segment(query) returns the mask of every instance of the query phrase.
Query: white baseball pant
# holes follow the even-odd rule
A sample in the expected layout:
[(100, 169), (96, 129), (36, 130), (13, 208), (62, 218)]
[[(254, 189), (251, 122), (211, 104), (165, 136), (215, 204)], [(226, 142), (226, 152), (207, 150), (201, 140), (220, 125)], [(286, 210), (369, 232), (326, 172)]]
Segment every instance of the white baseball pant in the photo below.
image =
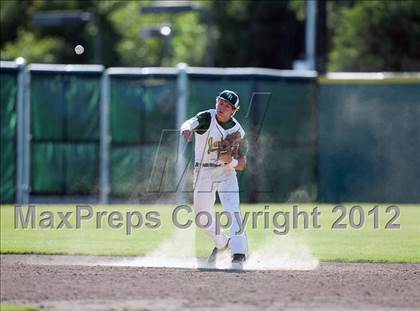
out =
[[(243, 254), (247, 255), (247, 238), (244, 229), (240, 232), (242, 218), (241, 216), (239, 196), (239, 188), (236, 173), (232, 168), (226, 166), (216, 167), (217, 168), (209, 167), (194, 168), (194, 208), (196, 215), (200, 212), (206, 212), (210, 214), (212, 220), (211, 225), (203, 229), (208, 236), (214, 241), (215, 245), (218, 249), (224, 248), (228, 242), (228, 238), (221, 227), (219, 233), (216, 232), (215, 215), (215, 210), (214, 205), (217, 191), (221, 202), (225, 212), (229, 214), (231, 219), (230, 234), (231, 239), (230, 244), (232, 254)], [(201, 224), (206, 223), (205, 219), (201, 220), (200, 216), (199, 220)]]

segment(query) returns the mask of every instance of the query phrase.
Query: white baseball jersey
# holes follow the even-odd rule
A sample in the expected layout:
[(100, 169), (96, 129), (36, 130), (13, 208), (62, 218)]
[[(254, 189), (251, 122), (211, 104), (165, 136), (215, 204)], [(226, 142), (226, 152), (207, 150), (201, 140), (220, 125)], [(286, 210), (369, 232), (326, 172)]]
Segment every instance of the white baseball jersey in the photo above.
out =
[[(196, 116), (188, 120), (182, 125), (181, 130), (182, 131), (187, 129), (191, 131), (197, 129), (195, 132), (195, 161), (199, 163), (203, 163), (224, 164), (218, 160), (218, 152), (222, 144), (222, 140), (228, 135), (239, 131), (242, 139), (245, 137), (245, 133), (242, 127), (234, 117), (224, 126), (220, 125), (216, 118), (216, 109), (210, 109), (200, 113)], [(200, 123), (201, 119), (207, 118), (204, 122), (209, 122), (207, 130), (200, 131)], [(207, 127), (206, 123), (203, 127)], [(208, 118), (208, 113), (211, 117)]]

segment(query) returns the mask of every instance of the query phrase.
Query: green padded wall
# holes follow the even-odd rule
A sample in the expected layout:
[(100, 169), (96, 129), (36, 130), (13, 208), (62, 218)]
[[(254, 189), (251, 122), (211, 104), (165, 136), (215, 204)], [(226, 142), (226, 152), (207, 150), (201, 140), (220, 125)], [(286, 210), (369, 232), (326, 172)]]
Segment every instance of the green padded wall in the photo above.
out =
[[(169, 130), (175, 130), (176, 104), (176, 76), (164, 76), (150, 77), (111, 75), (110, 129), (112, 137), (110, 156), (111, 196), (147, 199), (155, 196), (150, 185), (153, 165), (156, 159), (164, 159), (173, 155), (173, 150), (166, 150), (164, 144), (158, 153), (159, 142), (162, 134)], [(172, 164), (171, 169), (176, 168)]]
[[(250, 145), (247, 170), (239, 175), (242, 202), (274, 202), (318, 200), (324, 202), (344, 202), (348, 201), (412, 203), (420, 201), (420, 169), (418, 136), (420, 138), (420, 80), (346, 81), (322, 80), (318, 82), (313, 78), (279, 77), (260, 75), (211, 75), (194, 73), (189, 75), (187, 117), (191, 117), (200, 111), (214, 108), (216, 95), (225, 88), (235, 90), (241, 98), (241, 108), (235, 116), (245, 128)], [(51, 194), (56, 195), (99, 194), (99, 148), (101, 73), (31, 71), (31, 195)], [(176, 150), (179, 137), (176, 127), (177, 76), (161, 74), (145, 75), (112, 74), (110, 78), (111, 86), (110, 111), (110, 168), (111, 197), (157, 199), (156, 193), (163, 190), (162, 199), (174, 190), (176, 161), (180, 151), (192, 160), (193, 150), (190, 143), (184, 150)], [(0, 74), (1, 124), (0, 157), (0, 202), (14, 203), (16, 194), (16, 125), (17, 69), (2, 68)], [(160, 170), (164, 175), (153, 173), (153, 168)], [(191, 183), (191, 160), (188, 183)]]
[(12, 203), (15, 201), (16, 191), (16, 176), (17, 172), (16, 153), (16, 127), (17, 117), (16, 113), (17, 91), (17, 70), (10, 70), (2, 68), (0, 72), (0, 203)]
[(99, 194), (99, 138), (101, 75), (97, 74), (48, 72), (36, 72), (31, 72), (31, 132), (32, 136), (31, 147), (31, 195), (49, 194), (60, 195)]
[(420, 146), (419, 142), (420, 132), (420, 81), (411, 84), (385, 82), (381, 83), (351, 83), (339, 84), (326, 82), (320, 86), (320, 95), (319, 106), (320, 112), (319, 181), (319, 199), (323, 202), (380, 202), (411, 203), (420, 202)]

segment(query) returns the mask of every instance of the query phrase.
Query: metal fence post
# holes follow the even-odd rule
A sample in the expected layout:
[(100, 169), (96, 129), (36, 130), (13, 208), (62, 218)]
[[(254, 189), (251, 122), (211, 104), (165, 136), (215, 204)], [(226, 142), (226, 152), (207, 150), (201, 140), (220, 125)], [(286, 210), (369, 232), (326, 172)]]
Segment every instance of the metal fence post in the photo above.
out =
[(17, 85), (17, 135), (16, 139), (17, 143), (17, 175), (16, 182), (17, 180), (16, 203), (21, 204), (25, 204), (29, 203), (30, 183), (30, 154), (31, 150), (30, 145), (31, 140), (30, 125), (30, 74), (25, 65), (25, 61), (23, 60), (18, 63), (19, 71)]
[(306, 1), (306, 33), (305, 38), (306, 54), (307, 70), (315, 70), (316, 50), (316, 24), (317, 4), (317, 0), (310, 1)]
[(16, 204), (24, 204), (24, 193), (25, 189), (24, 184), (24, 146), (25, 136), (24, 107), (25, 103), (24, 99), (25, 91), (25, 61), (23, 60), (17, 63), (19, 72), (17, 78), (17, 99), (16, 114), (17, 118), (16, 133), (16, 144), (17, 150), (16, 167), (17, 171), (16, 178)]
[[(187, 112), (188, 90), (188, 76), (187, 71), (188, 67), (186, 63), (181, 63), (177, 65), (178, 72), (177, 83), (177, 91), (176, 114), (176, 127), (178, 131), (182, 124), (186, 119)], [(187, 162), (183, 154), (180, 154), (185, 148), (187, 143), (183, 139), (179, 139), (178, 150), (179, 154), (177, 159), (176, 175), (178, 184), (177, 194), (178, 192), (178, 200), (185, 201), (187, 196), (184, 191), (186, 180), (183, 176)]]
[(110, 190), (110, 185), (109, 174), (110, 170), (109, 163), (109, 158), (110, 146), (111, 138), (109, 130), (109, 120), (110, 98), (110, 78), (106, 69), (103, 73), (101, 81), (101, 92), (100, 115), (100, 203), (104, 204), (108, 203)]
[(23, 149), (23, 181), (22, 186), (23, 190), (22, 203), (25, 204), (29, 203), (29, 199), (31, 190), (30, 180), (31, 162), (31, 142), (32, 138), (31, 131), (31, 77), (30, 72), (28, 68), (24, 68), (23, 75), (24, 88), (23, 109)]

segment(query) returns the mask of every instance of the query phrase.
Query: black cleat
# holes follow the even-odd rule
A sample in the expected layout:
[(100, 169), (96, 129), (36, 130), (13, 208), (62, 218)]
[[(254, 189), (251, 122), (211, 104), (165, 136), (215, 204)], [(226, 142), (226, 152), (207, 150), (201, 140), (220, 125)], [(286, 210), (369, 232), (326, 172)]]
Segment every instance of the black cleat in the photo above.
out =
[(246, 260), (246, 256), (243, 254), (233, 254), (232, 263), (232, 269), (236, 269), (239, 270), (243, 269), (243, 265)]
[(208, 263), (215, 263), (217, 258), (217, 255), (224, 251), (228, 249), (230, 245), (230, 239), (228, 239), (228, 241), (225, 247), (221, 249), (219, 249), (215, 247), (212, 252), (208, 258)]
[(234, 254), (232, 259), (232, 263), (242, 263), (246, 261), (246, 256), (243, 254)]
[(213, 263), (215, 262), (217, 257), (218, 249), (215, 247), (212, 252), (208, 258), (208, 263)]

